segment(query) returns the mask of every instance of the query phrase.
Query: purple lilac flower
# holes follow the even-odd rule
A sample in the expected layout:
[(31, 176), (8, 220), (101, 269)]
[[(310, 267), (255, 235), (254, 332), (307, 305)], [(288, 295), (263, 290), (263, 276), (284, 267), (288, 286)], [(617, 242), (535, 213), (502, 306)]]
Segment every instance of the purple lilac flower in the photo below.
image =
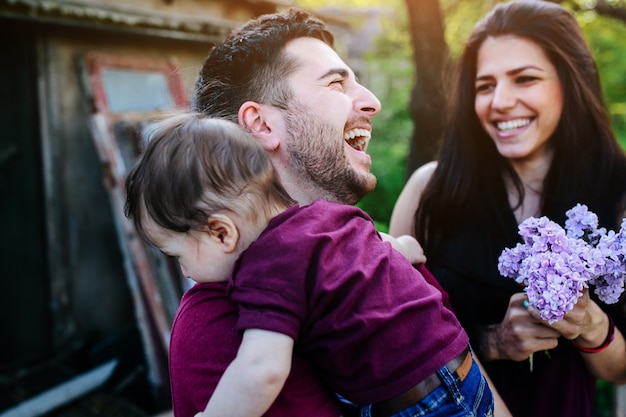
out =
[[(552, 323), (563, 318), (565, 314), (573, 308), (586, 285), (586, 281), (580, 272), (583, 268), (579, 259), (565, 252), (541, 252), (527, 258), (524, 281), (527, 282), (526, 292), (530, 304), (538, 308), (542, 318)], [(573, 262), (579, 264), (577, 270), (571, 267)]]
[(602, 228), (598, 228), (599, 222), (596, 214), (588, 210), (586, 205), (577, 204), (577, 205), (566, 212), (567, 219), (565, 223), (565, 227), (568, 237), (578, 239), (582, 239), (592, 245), (596, 244), (602, 235), (606, 234), (606, 229)]
[(526, 287), (529, 303), (538, 309), (541, 317), (551, 323), (562, 319), (564, 315), (572, 309), (585, 288), (590, 284), (595, 286), (595, 292), (603, 302), (609, 304), (617, 302), (624, 290), (624, 282), (626, 278), (626, 218), (622, 221), (621, 230), (617, 233), (598, 227), (598, 217), (584, 205), (579, 204), (566, 212), (565, 229), (545, 217), (527, 219), (519, 225), (519, 233), (523, 241), (513, 248), (505, 248), (498, 260), (498, 269), (501, 275), (515, 280)]
[(517, 280), (521, 261), (527, 257), (526, 250), (526, 246), (520, 243), (519, 243), (513, 248), (505, 248), (499, 258), (498, 269), (501, 275), (510, 278), (514, 279), (519, 283), (523, 283)]
[(610, 231), (601, 238), (598, 243), (597, 248), (604, 260), (604, 268), (599, 268), (596, 274), (589, 282), (595, 286), (595, 292), (602, 301), (609, 304), (617, 302), (619, 298), (624, 290), (624, 281), (626, 277), (626, 218), (622, 223), (621, 230), (617, 233)]

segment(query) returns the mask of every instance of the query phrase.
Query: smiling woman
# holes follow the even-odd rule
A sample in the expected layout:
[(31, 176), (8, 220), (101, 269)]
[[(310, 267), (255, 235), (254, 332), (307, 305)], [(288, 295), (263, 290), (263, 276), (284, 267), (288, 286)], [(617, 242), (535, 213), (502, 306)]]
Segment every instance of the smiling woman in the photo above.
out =
[[(429, 163), (415, 172), (400, 195), (393, 212), (389, 231), (395, 236), (410, 233), (418, 237), (428, 259), (427, 265), (448, 293), (450, 301), (492, 381), (513, 415), (590, 417), (593, 410), (596, 377), (618, 385), (626, 382), (625, 297), (609, 307), (585, 292), (573, 309), (554, 324), (541, 319), (535, 310), (523, 307), (527, 298), (522, 287), (499, 274), (497, 264), (501, 251), (518, 243), (518, 224), (530, 217), (546, 216), (563, 226), (566, 211), (580, 202), (598, 215), (601, 227), (616, 231), (626, 213), (626, 157), (612, 132), (595, 61), (573, 14), (555, 3), (520, 0), (497, 5), (475, 28), (458, 62), (447, 129), (437, 162)], [(535, 355), (532, 373), (526, 360), (541, 350), (549, 350), (549, 355)], [(615, 323), (613, 338), (607, 336)]]
[[(484, 130), (489, 134), (501, 156), (509, 160), (514, 166), (518, 166), (523, 170), (532, 162), (533, 169), (538, 169), (542, 166), (549, 166), (552, 154), (546, 151), (550, 148), (548, 140), (559, 121), (563, 107), (563, 93), (556, 69), (544, 52), (536, 43), (516, 36), (500, 36), (487, 38), (478, 51), (477, 62), (475, 111)], [(529, 211), (537, 211), (536, 206)]]

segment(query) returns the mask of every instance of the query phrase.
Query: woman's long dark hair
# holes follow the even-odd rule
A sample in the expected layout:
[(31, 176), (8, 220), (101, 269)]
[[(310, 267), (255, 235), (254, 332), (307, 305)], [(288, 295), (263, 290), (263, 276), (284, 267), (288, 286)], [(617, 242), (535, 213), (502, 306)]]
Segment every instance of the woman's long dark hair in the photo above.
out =
[(542, 48), (557, 71), (563, 90), (563, 108), (561, 118), (550, 140), (554, 151), (553, 161), (545, 179), (541, 204), (541, 213), (560, 223), (564, 222), (566, 210), (578, 203), (585, 203), (598, 214), (603, 225), (611, 229), (617, 228), (616, 220), (623, 211), (626, 186), (626, 157), (611, 129), (609, 117), (604, 102), (597, 67), (579, 26), (572, 13), (556, 4), (544, 1), (522, 0), (497, 5), (475, 28), (458, 63), (452, 94), (449, 99), (448, 124), (438, 159), (438, 166), (422, 197), (420, 206), (416, 214), (416, 235), (421, 242), (427, 244), (440, 242), (465, 223), (493, 225), (512, 215), (505, 185), (505, 178), (511, 179), (517, 190), (520, 204), (524, 197), (521, 181), (506, 159), (500, 156), (492, 140), (482, 127), (474, 110), (476, 69), (478, 50), (488, 37), (512, 35), (530, 40)]

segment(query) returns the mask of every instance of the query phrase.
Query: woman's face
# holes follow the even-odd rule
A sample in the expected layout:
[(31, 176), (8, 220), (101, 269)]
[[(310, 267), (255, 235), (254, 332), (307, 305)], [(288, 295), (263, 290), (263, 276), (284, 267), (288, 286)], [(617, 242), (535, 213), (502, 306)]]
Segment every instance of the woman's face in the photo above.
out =
[(563, 105), (563, 94), (561, 85), (556, 69), (542, 49), (532, 41), (516, 36), (508, 35), (487, 38), (479, 49), (477, 57), (477, 70), (475, 84), (475, 111), (483, 127), (492, 139), (501, 155), (513, 162), (522, 162), (540, 159), (549, 154), (548, 140), (556, 128), (561, 116)]

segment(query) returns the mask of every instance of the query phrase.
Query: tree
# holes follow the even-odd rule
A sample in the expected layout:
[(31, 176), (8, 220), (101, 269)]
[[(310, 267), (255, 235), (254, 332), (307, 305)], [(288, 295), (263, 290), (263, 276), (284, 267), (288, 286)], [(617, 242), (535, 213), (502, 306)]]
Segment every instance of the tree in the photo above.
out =
[(414, 123), (414, 129), (411, 139), (406, 171), (407, 176), (424, 163), (432, 160), (436, 153), (439, 141), (443, 134), (445, 115), (445, 95), (443, 89), (443, 76), (445, 69), (445, 64), (449, 58), (449, 50), (444, 35), (443, 20), (438, 0), (406, 0), (411, 34), (414, 51), (413, 57), (415, 68), (415, 84), (413, 88), (409, 106), (411, 116)]

